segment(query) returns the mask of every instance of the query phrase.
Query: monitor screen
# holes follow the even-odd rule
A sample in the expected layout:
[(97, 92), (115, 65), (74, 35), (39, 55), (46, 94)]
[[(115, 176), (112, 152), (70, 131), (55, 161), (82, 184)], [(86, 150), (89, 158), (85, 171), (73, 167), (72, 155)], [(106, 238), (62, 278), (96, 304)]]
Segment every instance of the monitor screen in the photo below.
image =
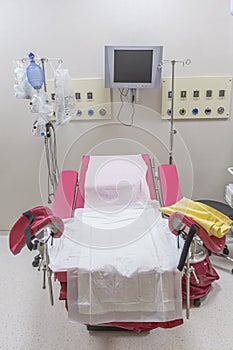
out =
[(114, 52), (114, 82), (125, 83), (129, 82), (134, 83), (152, 83), (152, 74), (153, 50), (119, 50), (115, 49)]
[(133, 47), (129, 46), (105, 46), (105, 87), (110, 88), (156, 88), (160, 87), (161, 81), (161, 67), (163, 46), (153, 46), (149, 47), (141, 46), (137, 46)]

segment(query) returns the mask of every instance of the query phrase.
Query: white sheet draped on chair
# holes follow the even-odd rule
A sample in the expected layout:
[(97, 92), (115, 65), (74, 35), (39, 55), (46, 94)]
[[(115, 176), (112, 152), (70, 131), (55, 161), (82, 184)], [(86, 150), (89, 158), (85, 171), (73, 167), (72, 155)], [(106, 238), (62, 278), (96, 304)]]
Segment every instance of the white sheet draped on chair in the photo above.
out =
[(149, 200), (149, 192), (146, 181), (146, 174), (147, 168), (141, 156), (100, 157), (91, 157), (86, 176), (85, 187), (85, 207), (76, 210), (73, 218), (65, 220), (65, 230), (63, 236), (55, 241), (49, 250), (50, 260), (50, 265), (53, 271), (68, 271), (68, 301), (69, 317), (80, 322), (93, 324), (116, 321), (145, 321), (158, 322), (174, 320), (182, 317), (181, 274), (176, 268), (180, 253), (177, 247), (176, 237), (170, 233), (166, 219), (162, 218), (159, 209), (159, 202)]

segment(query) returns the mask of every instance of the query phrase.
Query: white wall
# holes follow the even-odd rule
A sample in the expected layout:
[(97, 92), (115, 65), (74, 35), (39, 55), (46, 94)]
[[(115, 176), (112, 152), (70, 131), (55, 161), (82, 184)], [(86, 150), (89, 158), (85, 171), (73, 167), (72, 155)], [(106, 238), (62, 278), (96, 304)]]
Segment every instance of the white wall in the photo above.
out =
[[(133, 0), (89, 0), (51, 0), (47, 1), (17, 0), (0, 0), (1, 84), (1, 129), (0, 148), (1, 180), (0, 184), (1, 212), (0, 230), (8, 229), (21, 212), (44, 201), (46, 191), (44, 178), (46, 169), (43, 165), (43, 142), (31, 135), (32, 116), (28, 109), (27, 102), (15, 99), (13, 93), (13, 75), (12, 60), (26, 56), (31, 51), (45, 57), (61, 57), (73, 78), (92, 77), (103, 77), (103, 47), (107, 44), (134, 45), (160, 44), (164, 46), (164, 59), (191, 58), (192, 64), (185, 68), (177, 65), (176, 76), (209, 75), (233, 75), (233, 18), (230, 14), (230, 1), (216, 0), (147, 0), (143, 1)], [(101, 122), (73, 122), (58, 131), (59, 161), (62, 167), (77, 167), (82, 153), (101, 153), (118, 153), (148, 151), (156, 154), (158, 162), (167, 162), (168, 123), (159, 118), (161, 91), (143, 91), (140, 98), (141, 103), (153, 109), (138, 106), (135, 117), (135, 127), (129, 128), (116, 125), (107, 125), (101, 126)], [(176, 122), (175, 157), (179, 170), (184, 194), (198, 198), (223, 199), (224, 184), (233, 181), (225, 169), (233, 163), (233, 121), (232, 116), (229, 120), (200, 122), (196, 121)], [(163, 76), (170, 76), (170, 66), (164, 66)], [(127, 114), (123, 112), (122, 118), (127, 118)]]

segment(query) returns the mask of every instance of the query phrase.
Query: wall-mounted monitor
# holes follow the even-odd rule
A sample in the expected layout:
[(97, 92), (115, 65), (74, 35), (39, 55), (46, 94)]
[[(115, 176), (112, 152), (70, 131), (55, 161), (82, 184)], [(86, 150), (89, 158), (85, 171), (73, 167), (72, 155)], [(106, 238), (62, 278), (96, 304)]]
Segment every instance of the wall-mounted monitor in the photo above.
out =
[(163, 48), (162, 46), (105, 46), (105, 88), (159, 88), (161, 85), (161, 71)]

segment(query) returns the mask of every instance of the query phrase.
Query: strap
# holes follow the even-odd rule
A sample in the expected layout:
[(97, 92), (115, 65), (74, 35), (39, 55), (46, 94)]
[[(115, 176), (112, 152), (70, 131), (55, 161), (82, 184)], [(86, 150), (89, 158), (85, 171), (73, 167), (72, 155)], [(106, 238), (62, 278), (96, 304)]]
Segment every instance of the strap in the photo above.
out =
[(33, 250), (36, 249), (36, 245), (32, 243), (31, 238), (31, 226), (35, 219), (35, 218), (31, 211), (30, 210), (23, 213), (23, 215), (28, 219), (29, 223), (29, 224), (25, 229), (24, 231), (26, 239), (26, 243), (29, 250)]

